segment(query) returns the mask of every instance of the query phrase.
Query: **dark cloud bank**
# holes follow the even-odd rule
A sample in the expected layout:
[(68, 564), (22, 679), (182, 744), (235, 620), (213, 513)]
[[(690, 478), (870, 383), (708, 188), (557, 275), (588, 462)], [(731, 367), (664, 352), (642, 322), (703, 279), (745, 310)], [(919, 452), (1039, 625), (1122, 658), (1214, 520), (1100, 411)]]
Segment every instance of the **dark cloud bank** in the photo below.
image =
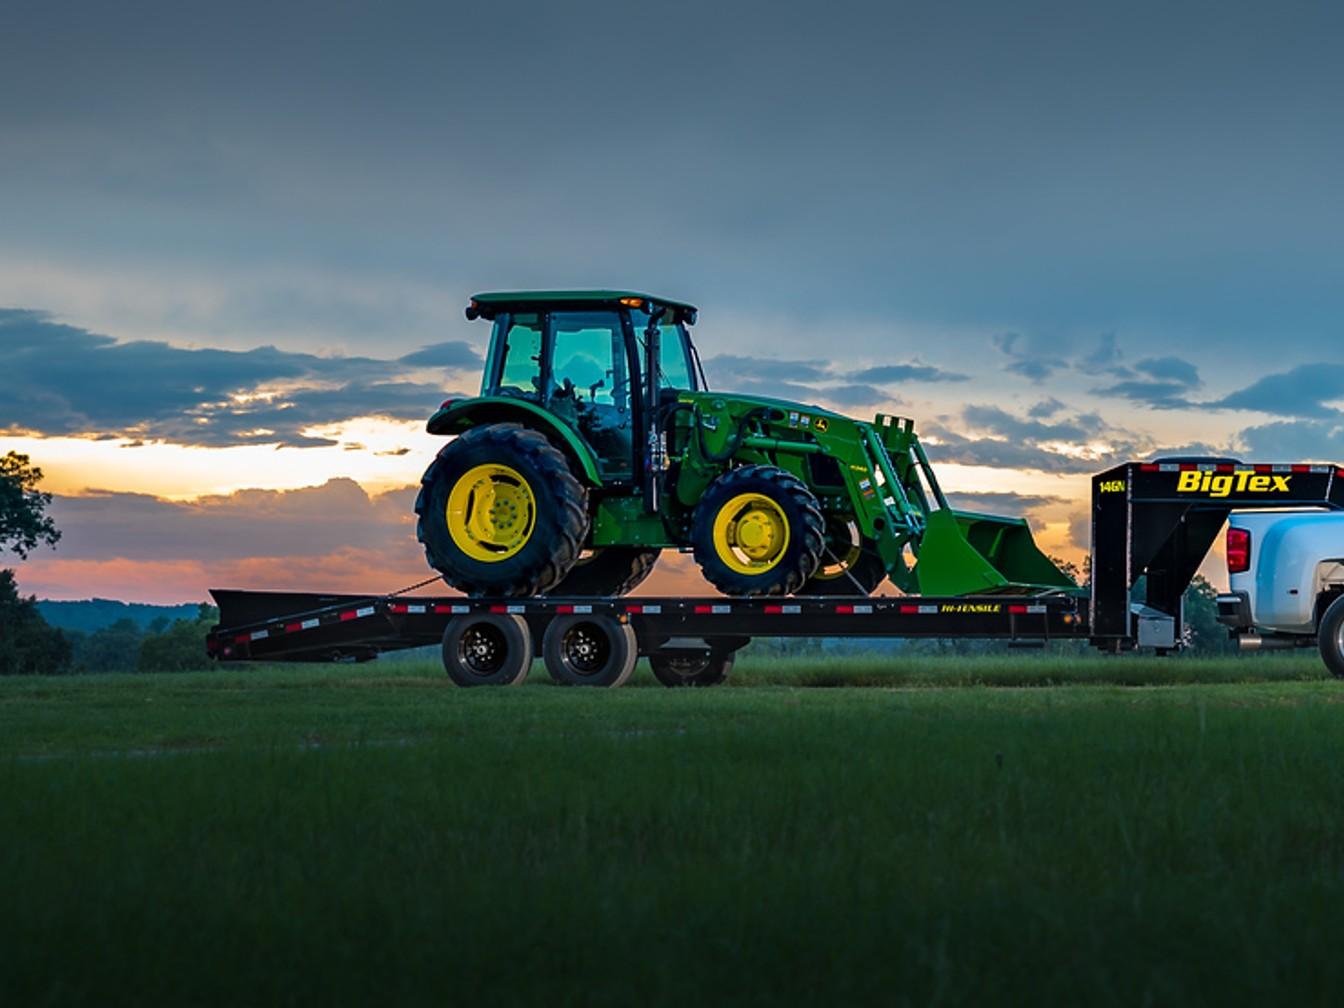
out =
[(117, 342), (113, 338), (55, 322), (42, 312), (0, 308), (0, 344), (4, 366), (0, 373), (0, 431), (63, 435), (123, 437), (216, 447), (246, 444), (322, 446), (336, 443), (303, 433), (311, 427), (369, 415), (409, 420), (424, 419), (449, 392), (445, 385), (426, 381), (428, 371), (479, 370), (481, 356), (464, 341), (435, 344), (394, 360), (359, 357), (326, 357), (265, 347), (244, 351), (180, 348), (158, 341)]

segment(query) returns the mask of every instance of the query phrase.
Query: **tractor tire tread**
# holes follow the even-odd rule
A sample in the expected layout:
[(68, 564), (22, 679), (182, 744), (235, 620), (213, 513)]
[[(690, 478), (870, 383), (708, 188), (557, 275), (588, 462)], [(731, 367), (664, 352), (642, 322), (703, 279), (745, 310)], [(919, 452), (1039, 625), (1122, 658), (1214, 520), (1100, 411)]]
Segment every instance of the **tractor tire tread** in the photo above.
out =
[[(794, 594), (806, 583), (820, 565), (824, 544), (824, 518), (817, 499), (805, 482), (785, 470), (767, 464), (753, 464), (731, 469), (710, 486), (726, 486), (732, 483), (750, 483), (757, 480), (770, 484), (783, 495), (791, 499), (802, 515), (805, 548), (802, 562), (796, 569), (784, 572), (784, 577), (763, 588), (744, 590), (734, 577), (717, 578), (712, 566), (706, 564), (701, 555), (703, 549), (713, 549), (698, 536), (694, 545), (696, 557), (707, 580), (726, 595), (778, 596)], [(706, 523), (697, 509), (697, 517), (693, 525), (702, 529)]]
[[(587, 490), (574, 475), (563, 453), (541, 433), (516, 423), (496, 423), (473, 428), (459, 435), (441, 449), (423, 475), (415, 504), (418, 540), (424, 544), (427, 562), (450, 584), (468, 595), (479, 596), (521, 597), (545, 593), (560, 581), (578, 559), (583, 541), (588, 531)], [(424, 524), (429, 495), (427, 491), (436, 481), (445, 459), (479, 445), (489, 448), (504, 446), (521, 454), (542, 476), (559, 499), (559, 522), (549, 559), (529, 576), (523, 576), (505, 584), (487, 584), (451, 571), (451, 565), (434, 550), (425, 532)]]

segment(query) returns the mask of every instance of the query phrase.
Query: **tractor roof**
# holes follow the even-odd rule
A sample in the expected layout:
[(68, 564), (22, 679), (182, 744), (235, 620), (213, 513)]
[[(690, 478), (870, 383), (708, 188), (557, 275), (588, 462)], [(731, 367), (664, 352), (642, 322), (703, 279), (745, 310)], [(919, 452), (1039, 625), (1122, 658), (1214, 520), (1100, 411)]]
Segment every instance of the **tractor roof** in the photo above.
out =
[(671, 309), (680, 316), (689, 316), (688, 321), (692, 321), (697, 311), (694, 305), (637, 292), (618, 290), (560, 290), (556, 291), (521, 291), (477, 293), (471, 297), (472, 307), (468, 309), (469, 317), (473, 311), (489, 319), (498, 311), (513, 308), (540, 310), (550, 307), (616, 307), (623, 303), (628, 305), (633, 301), (645, 301)]

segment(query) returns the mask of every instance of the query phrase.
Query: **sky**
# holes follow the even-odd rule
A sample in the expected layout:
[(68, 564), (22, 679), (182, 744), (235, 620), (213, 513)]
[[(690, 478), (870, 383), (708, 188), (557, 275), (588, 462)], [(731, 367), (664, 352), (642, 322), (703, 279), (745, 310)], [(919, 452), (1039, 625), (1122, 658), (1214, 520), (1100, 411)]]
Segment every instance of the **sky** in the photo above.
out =
[[(676, 3), (144, 3), (117, 5), (11, 0), (0, 9), (0, 450), (22, 450), (44, 469), (62, 542), (16, 565), (22, 589), (43, 597), (175, 602), (202, 599), (208, 586), (385, 590), (428, 576), (408, 518), (418, 476), (441, 443), (422, 427), (439, 400), (476, 390), (487, 329), (461, 313), (475, 290), (624, 286), (700, 305), (696, 334), (712, 385), (815, 402), (863, 416), (880, 409), (915, 418), (944, 483), (965, 503), (1026, 516), (1049, 551), (1076, 560), (1085, 546), (1087, 476), (1119, 460), (1192, 452), (1268, 460), (1344, 461), (1344, 132), (1340, 5), (1283, 3)], [(675, 555), (661, 564), (649, 590), (687, 588), (696, 575)]]

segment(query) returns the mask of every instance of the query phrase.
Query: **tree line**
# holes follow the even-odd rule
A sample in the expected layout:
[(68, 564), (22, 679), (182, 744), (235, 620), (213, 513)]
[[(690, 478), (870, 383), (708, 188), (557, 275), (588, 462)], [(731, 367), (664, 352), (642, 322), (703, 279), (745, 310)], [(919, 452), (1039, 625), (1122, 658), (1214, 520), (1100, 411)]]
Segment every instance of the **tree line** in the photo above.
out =
[[(128, 618), (91, 632), (58, 629), (47, 623), (37, 606), (35, 597), (21, 595), (13, 569), (0, 569), (0, 675), (90, 673), (144, 671), (175, 671), (207, 668), (211, 665), (205, 651), (205, 635), (219, 616), (213, 607), (201, 604), (195, 617), (171, 622), (162, 617), (145, 629)], [(52, 496), (38, 489), (43, 474), (26, 456), (12, 451), (0, 458), (0, 550), (15, 553), (21, 560), (41, 545), (56, 546), (61, 534), (46, 511)]]

